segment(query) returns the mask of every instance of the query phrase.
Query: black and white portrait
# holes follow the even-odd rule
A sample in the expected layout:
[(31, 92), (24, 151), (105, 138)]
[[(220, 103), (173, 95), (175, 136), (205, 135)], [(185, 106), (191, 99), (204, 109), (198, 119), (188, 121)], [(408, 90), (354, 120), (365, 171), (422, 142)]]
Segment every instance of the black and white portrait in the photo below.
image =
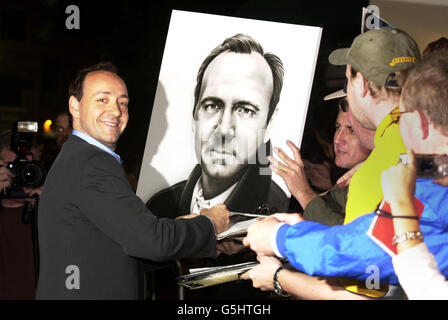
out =
[(321, 32), (319, 28), (187, 12), (173, 11), (167, 38), (138, 185), (137, 193), (157, 216), (175, 217), (208, 208), (220, 203), (225, 203), (230, 211), (252, 212), (261, 205), (268, 205), (282, 211), (288, 210), (290, 194), (281, 178), (271, 173), (267, 156), (271, 154), (272, 146), (284, 147), (287, 138), (300, 146), (317, 56)]

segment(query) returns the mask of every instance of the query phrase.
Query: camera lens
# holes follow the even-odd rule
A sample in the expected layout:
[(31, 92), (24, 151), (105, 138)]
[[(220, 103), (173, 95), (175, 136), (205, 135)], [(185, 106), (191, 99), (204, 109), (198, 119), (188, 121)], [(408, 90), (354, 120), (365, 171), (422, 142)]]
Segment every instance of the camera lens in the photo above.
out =
[(24, 184), (29, 187), (37, 187), (42, 185), (44, 181), (45, 176), (44, 178), (45, 173), (44, 169), (39, 163), (32, 161), (30, 161), (24, 165), (21, 171), (21, 177)]

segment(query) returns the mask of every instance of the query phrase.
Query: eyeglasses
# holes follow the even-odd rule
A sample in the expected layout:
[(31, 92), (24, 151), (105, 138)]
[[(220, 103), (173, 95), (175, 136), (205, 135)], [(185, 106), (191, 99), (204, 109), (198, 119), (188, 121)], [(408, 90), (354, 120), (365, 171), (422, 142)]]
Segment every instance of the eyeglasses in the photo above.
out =
[(402, 115), (402, 114), (406, 113), (410, 113), (415, 111), (396, 111), (394, 112), (390, 112), (389, 114), (391, 117), (392, 123), (398, 123)]
[(349, 105), (347, 100), (345, 99), (347, 98), (343, 98), (338, 101), (338, 107), (341, 112), (347, 112)]

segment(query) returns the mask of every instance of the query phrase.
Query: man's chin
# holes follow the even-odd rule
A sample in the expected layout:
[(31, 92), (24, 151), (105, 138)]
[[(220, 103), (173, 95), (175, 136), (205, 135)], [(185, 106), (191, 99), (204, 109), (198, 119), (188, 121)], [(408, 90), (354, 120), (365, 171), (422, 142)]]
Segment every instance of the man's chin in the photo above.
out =
[(213, 164), (208, 164), (206, 165), (202, 164), (201, 166), (203, 170), (204, 173), (208, 176), (214, 179), (230, 179), (234, 177), (236, 175), (238, 175), (245, 166), (244, 164), (231, 164), (211, 163)]
[(341, 160), (339, 161), (335, 161), (335, 165), (340, 168), (349, 169), (353, 168), (356, 164), (353, 164), (352, 161), (345, 161)]
[(104, 137), (103, 138), (103, 139), (99, 141), (108, 147), (113, 150), (115, 149), (119, 138), (119, 135), (112, 135)]

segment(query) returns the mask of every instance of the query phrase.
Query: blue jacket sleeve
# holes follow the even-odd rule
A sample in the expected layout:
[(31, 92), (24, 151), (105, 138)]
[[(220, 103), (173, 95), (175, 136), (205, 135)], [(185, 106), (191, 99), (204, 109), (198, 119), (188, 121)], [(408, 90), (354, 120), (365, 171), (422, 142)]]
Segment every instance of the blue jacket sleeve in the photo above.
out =
[[(390, 256), (366, 235), (375, 213), (363, 216), (346, 225), (336, 226), (328, 226), (309, 221), (304, 221), (292, 226), (284, 225), (278, 230), (276, 241), (279, 251), (295, 268), (310, 275), (332, 277), (350, 278), (365, 281), (371, 274), (372, 266), (377, 267), (381, 283), (397, 284), (398, 280), (395, 274)], [(437, 261), (439, 270), (448, 278), (448, 244), (446, 214), (427, 206), (420, 220), (420, 228), (425, 238), (425, 242)]]
[(369, 238), (366, 233), (375, 215), (372, 213), (361, 217), (349, 224), (338, 226), (326, 226), (312, 221), (304, 221), (292, 226), (284, 225), (278, 231), (276, 240), (279, 251), (296, 268), (310, 275), (332, 277), (349, 278), (365, 281), (371, 274), (371, 266), (375, 266), (379, 269), (380, 282), (385, 283), (398, 283), (393, 267), (390, 256)]
[[(276, 241), (280, 253), (289, 260), (294, 267), (310, 275), (348, 278), (360, 280), (366, 280), (371, 274), (372, 266), (377, 266), (381, 283), (388, 283), (397, 284), (398, 280), (394, 272), (391, 257), (372, 240), (368, 237), (367, 233), (375, 213), (371, 213), (360, 217), (349, 224), (332, 227), (309, 221), (304, 221), (292, 226), (284, 225), (278, 230)], [(446, 204), (448, 200), (448, 188), (434, 184), (431, 179), (418, 179), (416, 185), (416, 198), (420, 200), (424, 208), (420, 220), (420, 228), (424, 236), (424, 240), (431, 252), (436, 258), (439, 270), (448, 278), (448, 208)]]

